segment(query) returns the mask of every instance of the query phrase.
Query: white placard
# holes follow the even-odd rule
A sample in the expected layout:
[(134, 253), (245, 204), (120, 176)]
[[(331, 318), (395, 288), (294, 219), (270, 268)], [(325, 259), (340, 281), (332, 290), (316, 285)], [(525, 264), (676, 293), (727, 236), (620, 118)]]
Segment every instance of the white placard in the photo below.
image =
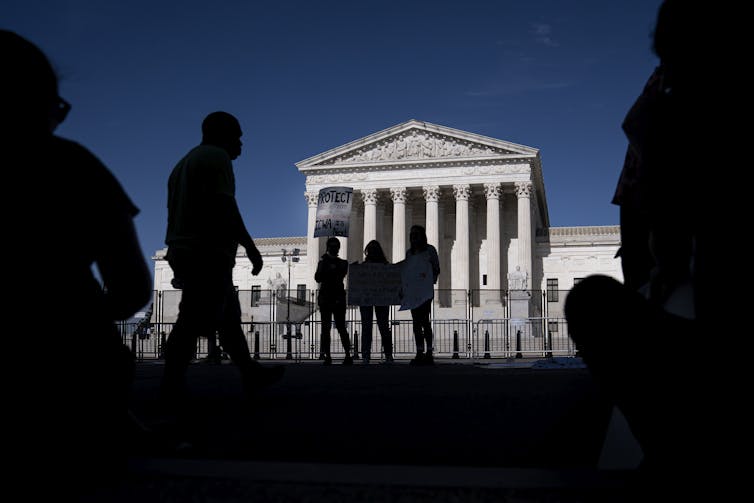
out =
[(423, 254), (418, 255), (411, 255), (404, 260), (395, 265), (401, 265), (402, 277), (402, 294), (400, 310), (414, 309), (433, 297), (434, 293), (433, 288), (433, 273), (431, 264)]

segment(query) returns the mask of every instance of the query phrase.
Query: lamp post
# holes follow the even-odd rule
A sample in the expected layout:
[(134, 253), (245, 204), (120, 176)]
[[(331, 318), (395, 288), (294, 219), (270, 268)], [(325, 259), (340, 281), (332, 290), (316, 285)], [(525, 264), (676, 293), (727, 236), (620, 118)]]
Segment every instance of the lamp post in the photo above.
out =
[(283, 336), (287, 339), (286, 348), (286, 359), (292, 359), (292, 340), (293, 336), (291, 328), (290, 315), (290, 292), (291, 270), (293, 263), (296, 263), (300, 261), (299, 253), (301, 249), (295, 248), (291, 250), (282, 249), (282, 254), (281, 261), (287, 265), (288, 274), (287, 295), (286, 336)]

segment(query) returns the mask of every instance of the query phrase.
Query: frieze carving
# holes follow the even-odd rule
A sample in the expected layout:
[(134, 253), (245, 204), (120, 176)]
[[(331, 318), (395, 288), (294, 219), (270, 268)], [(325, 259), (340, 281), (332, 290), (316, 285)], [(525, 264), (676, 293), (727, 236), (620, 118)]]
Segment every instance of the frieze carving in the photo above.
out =
[(522, 174), (529, 173), (530, 169), (528, 165), (515, 164), (517, 165), (498, 165), (476, 166), (467, 166), (462, 169), (462, 174), (469, 176), (487, 175), (508, 174)]
[(453, 185), (453, 192), (456, 200), (468, 200), (470, 196), (471, 189), (470, 185), (466, 184), (461, 184), (459, 185)]
[(378, 195), (376, 189), (362, 189), (361, 193), (364, 204), (376, 204)]
[(509, 154), (513, 152), (477, 143), (417, 129), (412, 129), (402, 133), (348, 152), (318, 165), (325, 165), (391, 161), (416, 160), (438, 158), (459, 158), (492, 156)]
[(407, 198), (407, 192), (406, 188), (390, 188), (390, 192), (393, 203), (405, 203)]
[(368, 176), (366, 172), (354, 172), (350, 173), (343, 173), (320, 175), (309, 175), (307, 178), (307, 183), (316, 184), (323, 184), (360, 181), (366, 180)]
[(500, 183), (485, 183), (484, 188), (486, 199), (499, 199), (502, 193), (502, 187)]
[(440, 186), (424, 186), (422, 188), (424, 197), (427, 202), (438, 202), (440, 195)]
[(534, 190), (533, 185), (529, 180), (524, 182), (515, 182), (515, 188), (517, 197), (531, 197)]
[[(512, 174), (528, 174), (532, 171), (529, 166), (525, 164), (491, 164), (493, 165), (473, 166), (468, 166), (462, 167), (460, 171), (463, 176), (505, 175)], [(356, 182), (367, 180), (370, 172), (363, 171), (353, 172), (312, 175), (307, 176), (306, 183), (318, 185), (323, 184), (332, 184)], [(466, 162), (475, 162), (467, 160)], [(460, 159), (459, 162), (464, 162)]]

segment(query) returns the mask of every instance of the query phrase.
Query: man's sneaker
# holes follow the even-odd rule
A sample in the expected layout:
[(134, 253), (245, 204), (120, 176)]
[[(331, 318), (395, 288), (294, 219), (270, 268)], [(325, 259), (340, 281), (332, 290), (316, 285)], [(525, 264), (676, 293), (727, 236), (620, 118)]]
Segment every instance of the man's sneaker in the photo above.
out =
[(432, 354), (425, 354), (422, 365), (427, 366), (433, 366), (434, 364), (434, 360)]
[(408, 363), (412, 366), (420, 366), (424, 364), (424, 361), (425, 357), (424, 353), (417, 353), (416, 357)]
[(352, 365), (353, 363), (353, 357), (349, 354), (347, 354), (344, 359), (342, 364), (345, 365)]
[(324, 360), (323, 364), (326, 366), (328, 366), (332, 365), (332, 358), (328, 356), (326, 356), (325, 358), (324, 356)]
[(381, 363), (384, 365), (390, 365), (394, 364), (394, 358), (391, 356), (386, 356), (384, 361)]

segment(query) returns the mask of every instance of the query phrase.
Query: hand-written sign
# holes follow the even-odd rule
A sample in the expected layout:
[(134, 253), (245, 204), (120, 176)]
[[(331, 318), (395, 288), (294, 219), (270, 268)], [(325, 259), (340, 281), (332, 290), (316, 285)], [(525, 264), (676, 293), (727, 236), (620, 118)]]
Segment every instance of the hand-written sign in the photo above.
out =
[(349, 226), (353, 195), (353, 189), (350, 187), (326, 187), (319, 191), (314, 233), (314, 237), (321, 237), (338, 236), (347, 237), (349, 233)]
[(383, 306), (400, 304), (399, 295), (402, 283), (401, 266), (397, 264), (362, 263), (349, 265), (348, 280), (348, 305)]
[(434, 288), (432, 267), (429, 261), (423, 255), (410, 255), (403, 261), (395, 265), (401, 265), (402, 277), (402, 296), (399, 310), (413, 309), (418, 307), (434, 297)]

